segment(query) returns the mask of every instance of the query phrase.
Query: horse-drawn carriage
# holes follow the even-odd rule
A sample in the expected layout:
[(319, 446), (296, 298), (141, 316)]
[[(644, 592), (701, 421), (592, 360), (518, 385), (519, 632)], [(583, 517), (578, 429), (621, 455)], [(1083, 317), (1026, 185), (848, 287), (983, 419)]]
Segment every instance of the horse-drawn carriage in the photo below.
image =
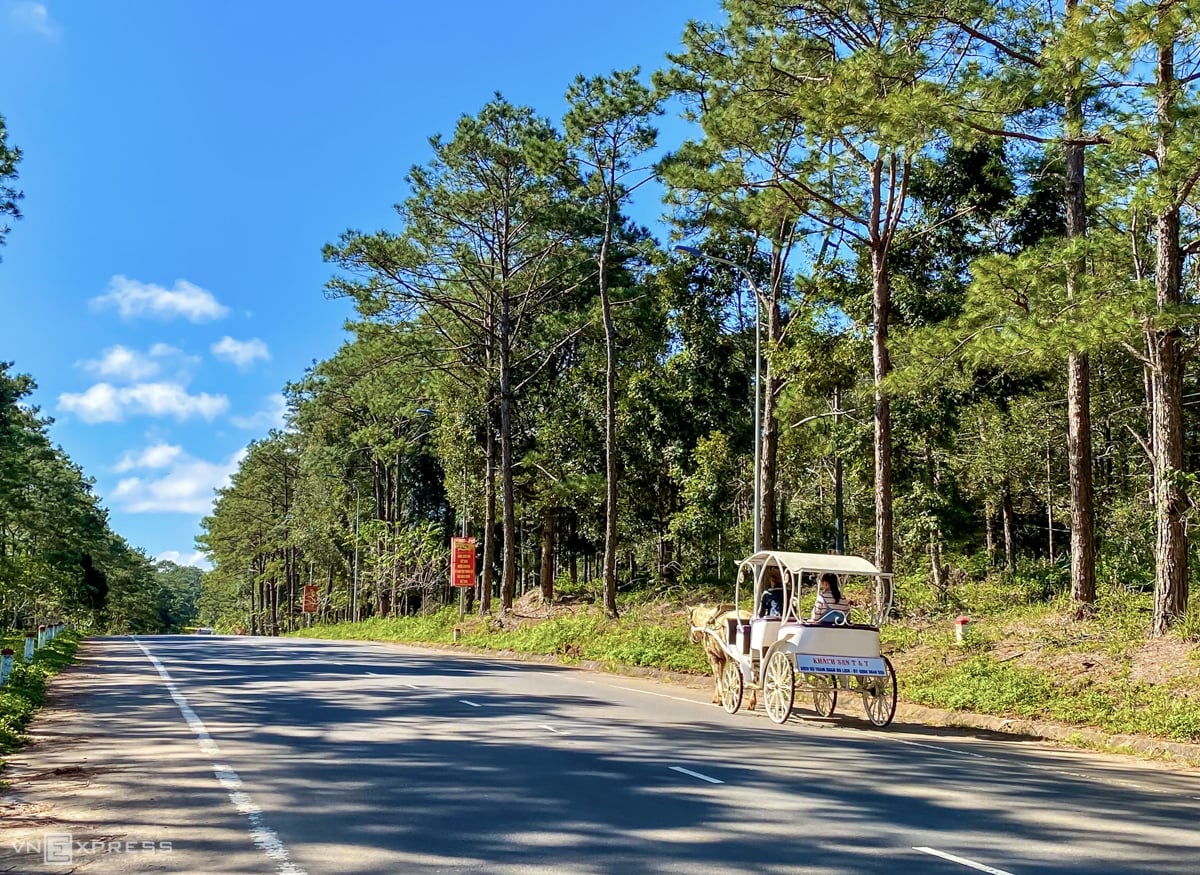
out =
[[(850, 556), (761, 551), (741, 561), (735, 586), (734, 609), (691, 621), (693, 637), (703, 639), (714, 671), (717, 697), (728, 714), (737, 712), (747, 689), (762, 696), (770, 720), (781, 724), (790, 717), (797, 692), (812, 694), (815, 711), (825, 718), (834, 714), (839, 693), (860, 696), (869, 722), (884, 727), (893, 720), (898, 690), (892, 664), (880, 651), (879, 628), (891, 609), (891, 574), (882, 573), (866, 559)], [(853, 592), (853, 601), (816, 619), (809, 619), (807, 607), (815, 601), (820, 578), (834, 574), (841, 590)], [(742, 608), (744, 595), (751, 597), (749, 610)]]

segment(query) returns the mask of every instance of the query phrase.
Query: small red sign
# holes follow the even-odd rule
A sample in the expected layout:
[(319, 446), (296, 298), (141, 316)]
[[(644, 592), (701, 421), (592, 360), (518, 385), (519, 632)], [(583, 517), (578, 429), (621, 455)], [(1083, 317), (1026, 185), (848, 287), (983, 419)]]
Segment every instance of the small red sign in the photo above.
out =
[(451, 584), (456, 587), (471, 587), (475, 586), (476, 568), (476, 538), (452, 538), (451, 573)]
[(318, 611), (319, 593), (319, 587), (316, 585), (305, 585), (303, 591), (303, 612), (308, 613), (314, 613)]

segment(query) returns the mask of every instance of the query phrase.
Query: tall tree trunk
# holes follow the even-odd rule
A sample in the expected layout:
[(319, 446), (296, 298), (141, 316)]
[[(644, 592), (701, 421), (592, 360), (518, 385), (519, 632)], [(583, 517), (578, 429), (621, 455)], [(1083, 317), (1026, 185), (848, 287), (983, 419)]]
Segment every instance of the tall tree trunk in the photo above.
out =
[[(876, 564), (881, 572), (892, 573), (894, 562), (892, 488), (892, 429), (889, 400), (881, 385), (890, 371), (890, 358), (888, 346), (888, 328), (890, 316), (890, 287), (886, 261), (886, 250), (876, 246), (872, 251), (873, 299), (873, 353), (875, 396), (874, 417), (874, 487), (876, 539), (875, 544)], [(890, 601), (890, 581), (881, 578), (880, 598), (883, 605)]]
[[(516, 547), (516, 532), (511, 405), (511, 376), (505, 363), (502, 367), (500, 396), (501, 440), (501, 477), (502, 493), (501, 497), (503, 552), (501, 574), (501, 612), (511, 610), (515, 597), (517, 564)], [(508, 356), (502, 353), (502, 361)]]
[(611, 617), (618, 617), (616, 598), (617, 532), (617, 495), (616, 381), (617, 377), (616, 336), (608, 285), (607, 262), (612, 222), (612, 208), (610, 204), (606, 211), (605, 229), (599, 261), (599, 283), (605, 339), (606, 362), (605, 381), (605, 470), (606, 484), (603, 574), (604, 611)]
[(1007, 570), (1011, 572), (1015, 571), (1016, 561), (1015, 526), (1015, 517), (1010, 484), (1006, 481), (1002, 487), (1001, 504), (1001, 511), (1003, 526), (1003, 533), (1005, 552), (1005, 561)]
[(986, 553), (990, 562), (994, 564), (997, 550), (996, 545), (994, 516), (995, 518), (995, 510), (991, 500), (985, 500), (984, 506), (985, 526), (985, 545)]
[(943, 552), (941, 540), (941, 530), (936, 525), (930, 528), (928, 546), (931, 574), (931, 581), (940, 602), (944, 599), (946, 588), (946, 573), (943, 561)]
[(255, 592), (257, 588), (257, 582), (252, 576), (250, 587), (250, 635), (256, 635), (259, 633), (256, 607), (256, 601)]
[(1046, 454), (1046, 506), (1048, 534), (1047, 538), (1048, 552), (1048, 561), (1052, 563), (1056, 560), (1056, 551), (1054, 535), (1053, 496), (1052, 465), (1051, 447), (1048, 442)]
[(482, 563), (482, 572), (480, 580), (480, 613), (485, 616), (491, 612), (495, 555), (496, 499), (495, 431), (493, 419), (492, 406), (489, 404), (486, 420), (485, 459), (485, 502), (484, 539)]
[[(845, 555), (846, 549), (844, 507), (843, 460), (835, 444), (833, 469), (834, 483), (834, 529), (835, 553)], [(841, 404), (841, 388), (834, 388), (834, 409), (835, 439), (840, 434)]]
[[(1072, 514), (1071, 527), (1071, 581), (1073, 602), (1081, 609), (1089, 609), (1095, 602), (1095, 555), (1090, 405), (1090, 372), (1088, 355), (1073, 351), (1068, 354), (1067, 398), (1068, 402), (1067, 443)], [(1086, 234), (1085, 158), (1083, 145), (1067, 144), (1065, 148), (1066, 171), (1065, 182), (1066, 235), (1068, 246), (1080, 244)], [(1083, 129), (1082, 97), (1076, 88), (1068, 85), (1064, 94), (1065, 121), (1064, 128), (1068, 138), (1079, 138)], [(1083, 257), (1073, 257), (1067, 273), (1066, 294), (1068, 301), (1077, 301), (1080, 280), (1085, 269)], [(1066, 12), (1069, 16), (1079, 0), (1066, 0)]]
[[(1152, 633), (1161, 636), (1187, 610), (1187, 545), (1183, 521), (1188, 502), (1180, 481), (1183, 471), (1182, 387), (1184, 362), (1180, 347), (1180, 329), (1156, 323), (1149, 330), (1148, 345), (1153, 387), (1152, 427), (1155, 488), (1156, 546), (1155, 602)], [(1181, 303), (1182, 255), (1180, 244), (1180, 210), (1175, 192), (1166, 179), (1174, 125), (1178, 123), (1173, 116), (1177, 93), (1173, 43), (1160, 44), (1157, 67), (1158, 92), (1156, 112), (1157, 129), (1156, 154), (1160, 179), (1159, 197), (1171, 192), (1171, 202), (1156, 216), (1156, 306), (1159, 317)]]
[(552, 601), (554, 596), (554, 552), (555, 514), (553, 509), (547, 507), (543, 512), (543, 521), (541, 537), (541, 554), (540, 577), (541, 595), (543, 600), (548, 603)]
[[(776, 496), (778, 445), (778, 430), (776, 420), (776, 396), (778, 381), (773, 372), (769, 358), (765, 367), (761, 432), (760, 528), (760, 550), (776, 550), (778, 542), (777, 532), (778, 514)], [(767, 304), (767, 343), (778, 340), (781, 322), (775, 281), (770, 286), (771, 292)]]
[(573, 586), (578, 584), (578, 548), (577, 529), (578, 521), (577, 514), (573, 511), (569, 515), (570, 523), (569, 529), (570, 533), (569, 542), (568, 570), (570, 579)]

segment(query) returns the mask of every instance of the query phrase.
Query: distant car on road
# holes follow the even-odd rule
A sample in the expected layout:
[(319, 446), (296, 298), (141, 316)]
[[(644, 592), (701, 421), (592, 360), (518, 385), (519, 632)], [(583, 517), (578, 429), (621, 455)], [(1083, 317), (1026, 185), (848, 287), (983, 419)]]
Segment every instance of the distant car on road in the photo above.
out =
[(214, 634), (213, 628), (209, 627), (198, 627), (195, 634), (200, 635), (210, 635)]

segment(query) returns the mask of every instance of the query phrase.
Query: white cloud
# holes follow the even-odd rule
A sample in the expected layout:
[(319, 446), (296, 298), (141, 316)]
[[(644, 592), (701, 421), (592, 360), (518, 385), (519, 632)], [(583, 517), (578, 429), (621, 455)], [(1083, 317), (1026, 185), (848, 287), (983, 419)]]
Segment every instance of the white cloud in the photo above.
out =
[(232, 416), (230, 420), (234, 426), (238, 428), (263, 432), (284, 427), (287, 409), (286, 400), (282, 394), (273, 394), (266, 397), (263, 408), (250, 416)]
[(246, 449), (241, 449), (224, 461), (209, 462), (181, 452), (173, 458), (167, 472), (159, 476), (135, 476), (121, 479), (109, 498), (117, 508), (129, 513), (150, 513), (169, 512), (191, 514), (204, 514), (211, 510), (215, 489), (229, 485), (231, 477), (246, 454)]
[(174, 287), (169, 290), (159, 285), (131, 280), (119, 274), (110, 281), (108, 294), (91, 299), (93, 309), (116, 307), (123, 320), (145, 315), (165, 320), (181, 317), (195, 323), (221, 318), (229, 312), (228, 308), (220, 304), (211, 293), (185, 280), (177, 280)]
[(181, 566), (191, 566), (200, 568), (204, 570), (210, 570), (214, 567), (211, 562), (203, 552), (198, 551), (188, 554), (173, 550), (168, 550), (158, 554), (155, 558), (158, 562), (168, 561)]
[(52, 40), (56, 40), (61, 34), (61, 27), (50, 15), (45, 3), (23, 0), (12, 7), (9, 15), (10, 19), (18, 29), (33, 32)]
[(127, 452), (113, 469), (119, 473), (139, 468), (146, 469), (154, 469), (165, 468), (184, 454), (181, 446), (159, 443), (145, 448), (137, 453)]
[(165, 343), (156, 343), (145, 353), (120, 345), (106, 348), (99, 359), (86, 360), (80, 363), (83, 368), (103, 378), (134, 382), (157, 376), (168, 361), (173, 361), (185, 370), (199, 361), (196, 357), (188, 356), (181, 350)]
[(145, 415), (155, 417), (174, 417), (178, 422), (197, 416), (209, 422), (229, 408), (227, 396), (202, 393), (191, 395), (181, 384), (165, 382), (139, 383), (131, 386), (115, 387), (106, 381), (94, 385), (82, 393), (62, 393), (58, 399), (58, 408), (63, 411), (76, 413), (86, 423), (119, 422), (131, 415)]
[(229, 336), (224, 336), (221, 340), (213, 344), (210, 348), (214, 356), (221, 360), (234, 364), (241, 370), (246, 370), (257, 359), (269, 360), (270, 356), (267, 344), (257, 337), (246, 341), (238, 341)]

